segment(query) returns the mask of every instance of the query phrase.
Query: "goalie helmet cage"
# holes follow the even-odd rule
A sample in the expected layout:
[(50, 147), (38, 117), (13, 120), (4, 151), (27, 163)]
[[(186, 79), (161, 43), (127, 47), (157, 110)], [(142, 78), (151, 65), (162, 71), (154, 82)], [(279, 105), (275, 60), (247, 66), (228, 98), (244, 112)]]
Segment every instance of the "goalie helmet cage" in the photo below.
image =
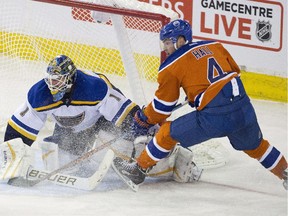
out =
[[(1, 110), (2, 122), (6, 122), (12, 113), (26, 97), (27, 92), (34, 83), (43, 78), (48, 64), (55, 56), (62, 54), (69, 56), (74, 62), (77, 68), (105, 74), (119, 89), (130, 89), (123, 93), (142, 106), (153, 97), (142, 89), (155, 85), (161, 54), (159, 43), (159, 32), (162, 26), (171, 20), (178, 18), (178, 14), (165, 8), (134, 0), (38, 0), (10, 0), (0, 2), (0, 32), (1, 36), (0, 53), (0, 70), (2, 77), (0, 82), (2, 91), (1, 98)], [(125, 80), (120, 83), (120, 79)]]

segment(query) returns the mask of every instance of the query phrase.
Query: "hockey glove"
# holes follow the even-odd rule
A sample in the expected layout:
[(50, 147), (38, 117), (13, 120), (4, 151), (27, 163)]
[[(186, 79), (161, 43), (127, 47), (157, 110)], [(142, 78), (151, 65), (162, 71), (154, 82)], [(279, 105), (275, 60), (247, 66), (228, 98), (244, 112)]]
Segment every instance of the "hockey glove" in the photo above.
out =
[(132, 132), (135, 138), (139, 136), (146, 135), (148, 134), (149, 129), (153, 126), (154, 126), (153, 124), (149, 124), (148, 121), (148, 117), (144, 114), (143, 110), (139, 109), (141, 110), (137, 110), (133, 118), (133, 121), (131, 127)]

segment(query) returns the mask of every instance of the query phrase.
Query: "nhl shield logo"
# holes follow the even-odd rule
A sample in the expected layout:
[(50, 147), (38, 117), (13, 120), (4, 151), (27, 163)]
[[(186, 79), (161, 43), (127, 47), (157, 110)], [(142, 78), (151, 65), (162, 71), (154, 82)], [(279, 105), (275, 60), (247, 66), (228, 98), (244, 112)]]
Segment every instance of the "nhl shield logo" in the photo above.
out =
[(257, 25), (256, 28), (256, 35), (259, 40), (263, 42), (265, 41), (269, 41), (271, 39), (272, 35), (271, 29), (272, 25), (271, 25), (268, 20), (268, 22), (262, 21), (258, 21), (256, 25)]

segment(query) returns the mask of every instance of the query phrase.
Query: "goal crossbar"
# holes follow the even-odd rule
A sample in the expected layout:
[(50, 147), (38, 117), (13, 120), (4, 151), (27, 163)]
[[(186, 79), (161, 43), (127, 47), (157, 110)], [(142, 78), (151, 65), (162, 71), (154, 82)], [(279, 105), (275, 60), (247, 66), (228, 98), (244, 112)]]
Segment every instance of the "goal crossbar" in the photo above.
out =
[(133, 17), (151, 19), (156, 20), (162, 22), (163, 25), (169, 22), (171, 17), (167, 17), (161, 14), (159, 14), (151, 12), (144, 12), (139, 10), (135, 10), (124, 8), (113, 7), (104, 5), (94, 4), (96, 3), (83, 2), (71, 0), (34, 0), (32, 1), (48, 3), (65, 6), (75, 7), (90, 10), (99, 11), (107, 13), (111, 13), (112, 12), (115, 14), (129, 16)]

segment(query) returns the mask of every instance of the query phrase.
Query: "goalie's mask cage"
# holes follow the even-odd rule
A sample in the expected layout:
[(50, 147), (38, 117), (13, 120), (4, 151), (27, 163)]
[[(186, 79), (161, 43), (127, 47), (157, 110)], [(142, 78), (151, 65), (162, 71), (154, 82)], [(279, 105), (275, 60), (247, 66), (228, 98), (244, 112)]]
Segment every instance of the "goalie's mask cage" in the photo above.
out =
[(65, 93), (71, 89), (72, 85), (75, 80), (75, 76), (76, 68), (72, 60), (68, 57), (64, 55), (60, 55), (53, 59), (49, 64), (47, 68), (47, 71), (45, 79), (44, 79), (50, 91), (53, 96), (53, 100), (56, 102), (62, 99)]

